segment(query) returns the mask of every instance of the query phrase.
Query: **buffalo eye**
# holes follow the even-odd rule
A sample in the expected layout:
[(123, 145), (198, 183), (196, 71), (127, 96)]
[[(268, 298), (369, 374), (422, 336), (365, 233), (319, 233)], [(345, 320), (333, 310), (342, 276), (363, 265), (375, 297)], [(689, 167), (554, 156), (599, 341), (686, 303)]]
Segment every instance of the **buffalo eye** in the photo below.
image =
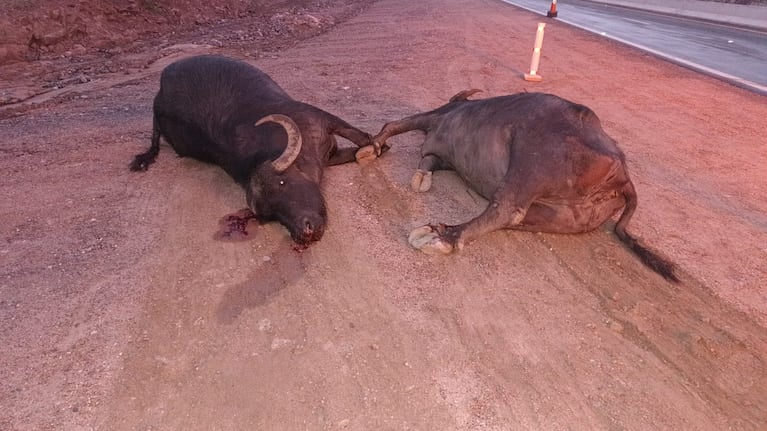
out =
[(280, 180), (279, 183), (280, 185), (284, 185), (284, 183), (285, 185), (284, 180)]

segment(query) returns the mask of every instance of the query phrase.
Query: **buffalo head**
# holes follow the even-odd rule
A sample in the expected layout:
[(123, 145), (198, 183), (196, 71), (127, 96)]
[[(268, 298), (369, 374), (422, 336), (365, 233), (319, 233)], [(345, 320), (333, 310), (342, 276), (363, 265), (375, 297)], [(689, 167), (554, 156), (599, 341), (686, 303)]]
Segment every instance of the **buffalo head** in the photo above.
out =
[(278, 221), (288, 229), (294, 242), (300, 245), (306, 245), (321, 238), (325, 230), (327, 213), (325, 203), (318, 183), (307, 176), (292, 165), (301, 152), (302, 140), (300, 130), (294, 121), (285, 115), (273, 114), (262, 118), (255, 125), (271, 122), (279, 124), (286, 130), (288, 143), (282, 154), (273, 161), (260, 164), (252, 172), (246, 187), (247, 204), (261, 221)]

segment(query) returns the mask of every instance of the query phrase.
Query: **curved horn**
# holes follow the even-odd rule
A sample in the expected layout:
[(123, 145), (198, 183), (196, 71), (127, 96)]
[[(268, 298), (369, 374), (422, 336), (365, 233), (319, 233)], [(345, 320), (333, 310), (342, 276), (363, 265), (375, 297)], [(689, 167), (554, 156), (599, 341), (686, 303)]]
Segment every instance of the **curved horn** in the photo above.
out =
[(281, 172), (285, 170), (293, 163), (300, 153), (302, 145), (302, 138), (300, 130), (295, 122), (290, 117), (280, 114), (271, 114), (260, 119), (255, 125), (257, 126), (267, 122), (273, 122), (279, 124), (285, 129), (288, 136), (286, 148), (280, 156), (271, 163), (276, 171)]

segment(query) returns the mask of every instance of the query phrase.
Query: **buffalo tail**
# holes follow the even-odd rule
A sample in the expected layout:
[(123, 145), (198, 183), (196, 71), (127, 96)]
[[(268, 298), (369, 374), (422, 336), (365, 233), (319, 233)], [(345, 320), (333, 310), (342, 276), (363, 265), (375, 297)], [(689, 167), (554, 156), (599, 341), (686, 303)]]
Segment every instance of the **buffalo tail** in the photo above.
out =
[(677, 283), (681, 282), (674, 273), (675, 265), (656, 254), (642, 245), (626, 231), (626, 227), (634, 212), (637, 206), (638, 202), (636, 193), (632, 183), (629, 180), (624, 187), (623, 192), (626, 202), (624, 210), (619, 219), (615, 227), (615, 232), (619, 239), (631, 249), (640, 259), (643, 263), (654, 271), (662, 276), (667, 280)]

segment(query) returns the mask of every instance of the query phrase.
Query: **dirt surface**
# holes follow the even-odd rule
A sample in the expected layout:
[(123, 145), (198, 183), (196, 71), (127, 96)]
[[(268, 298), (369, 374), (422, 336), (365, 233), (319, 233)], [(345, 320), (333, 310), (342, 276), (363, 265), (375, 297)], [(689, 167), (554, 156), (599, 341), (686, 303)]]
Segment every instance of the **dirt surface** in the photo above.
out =
[[(152, 21), (154, 15), (137, 11), (126, 42), (98, 48), (98, 40), (64, 38), (39, 50), (35, 61), (9, 60), (2, 68), (4, 106), (0, 107), (0, 234), (0, 430), (322, 430), (463, 430), (552, 429), (755, 430), (767, 428), (767, 293), (767, 188), (765, 184), (765, 98), (549, 19), (537, 84), (524, 82), (539, 17), (494, 0), (390, 0), (337, 2), (262, 2), (260, 10), (228, 8), (215, 19), (193, 19), (198, 9), (176, 8), (183, 18)], [(413, 132), (390, 139), (393, 149), (372, 164), (328, 168), (323, 186), (331, 217), (324, 239), (301, 253), (294, 251), (286, 230), (277, 224), (260, 225), (251, 241), (225, 242), (214, 239), (221, 217), (244, 207), (244, 193), (218, 168), (175, 156), (164, 144), (157, 162), (145, 173), (128, 172), (129, 160), (149, 146), (152, 101), (161, 68), (179, 57), (204, 52), (223, 53), (250, 61), (272, 75), (291, 95), (332, 112), (374, 134), (387, 121), (438, 106), (461, 89), (480, 88), (482, 98), (521, 91), (549, 91), (591, 107), (625, 152), (641, 202), (628, 230), (678, 265), (682, 284), (670, 284), (644, 266), (611, 234), (611, 225), (585, 235), (548, 235), (508, 231), (489, 234), (448, 257), (429, 257), (407, 246), (409, 230), (427, 222), (460, 223), (479, 213), (486, 203), (450, 172), (437, 172), (432, 190), (418, 195), (409, 189), (422, 137)]]

